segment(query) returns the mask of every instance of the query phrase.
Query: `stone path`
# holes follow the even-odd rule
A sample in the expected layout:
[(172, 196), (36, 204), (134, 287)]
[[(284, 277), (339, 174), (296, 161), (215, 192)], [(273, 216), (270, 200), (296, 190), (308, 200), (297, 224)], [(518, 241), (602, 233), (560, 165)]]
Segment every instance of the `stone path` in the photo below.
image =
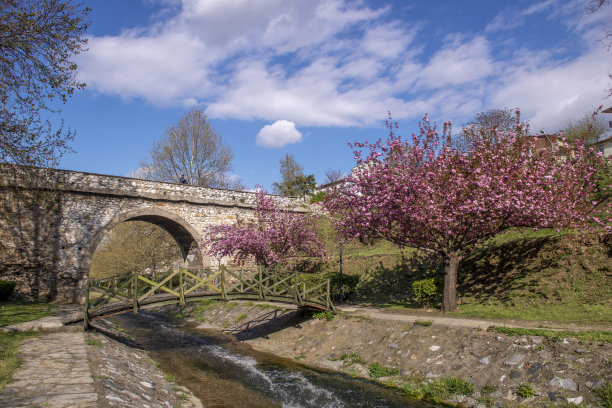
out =
[(22, 366), (13, 376), (11, 381), (0, 395), (0, 407), (72, 407), (76, 408), (97, 407), (98, 398), (93, 385), (93, 380), (88, 363), (87, 352), (83, 333), (60, 332), (47, 334), (24, 340), (19, 347), (19, 353), (22, 360)]

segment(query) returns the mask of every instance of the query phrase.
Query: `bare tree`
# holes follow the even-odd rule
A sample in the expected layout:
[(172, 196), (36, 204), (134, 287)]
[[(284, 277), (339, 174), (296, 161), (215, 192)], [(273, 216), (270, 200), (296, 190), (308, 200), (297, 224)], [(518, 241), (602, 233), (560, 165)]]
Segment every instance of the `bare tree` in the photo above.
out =
[(586, 12), (589, 13), (593, 13), (597, 11), (603, 6), (610, 3), (610, 0), (590, 0), (587, 4), (585, 8)]
[(488, 133), (492, 130), (502, 131), (506, 132), (508, 131), (516, 131), (517, 118), (515, 113), (512, 109), (506, 108), (501, 109), (495, 108), (476, 114), (471, 122), (477, 129), (479, 131), (483, 133)]
[(78, 82), (76, 75), (77, 66), (72, 59), (85, 49), (87, 41), (85, 34), (88, 24), (86, 20), (90, 9), (80, 4), (75, 4), (68, 0), (0, 0), (0, 70), (2, 78), (0, 82), (0, 161), (29, 166), (54, 166), (61, 155), (69, 150), (68, 145), (74, 134), (63, 129), (62, 122), (55, 130), (47, 117), (58, 112), (56, 106), (66, 102), (75, 90), (84, 88), (85, 84)]
[(120, 224), (113, 228), (104, 238), (96, 250), (93, 257), (90, 272), (91, 277), (99, 278), (128, 273), (142, 273), (148, 270), (153, 274), (161, 270), (172, 268), (180, 256), (180, 249), (170, 234), (158, 226), (142, 221), (129, 221)]
[(584, 138), (587, 144), (591, 144), (596, 143), (599, 139), (609, 128), (607, 122), (602, 118), (590, 114), (586, 114), (581, 118), (577, 120), (569, 120), (567, 121), (563, 130), (563, 135), (566, 139), (573, 140), (580, 138)]
[(325, 184), (328, 184), (336, 182), (341, 180), (342, 178), (342, 170), (340, 169), (334, 169), (328, 168), (325, 173), (326, 179)]
[(516, 132), (520, 133), (525, 131), (525, 127), (518, 127), (520, 120), (520, 109), (513, 110), (506, 108), (495, 108), (486, 110), (475, 115), (468, 125), (464, 125), (460, 134), (454, 136), (452, 142), (453, 146), (459, 150), (466, 151), (473, 142), (479, 140), (484, 140), (495, 141), (499, 135), (499, 133)]
[(172, 126), (165, 131), (161, 139), (155, 143), (150, 151), (150, 156), (147, 160), (141, 161), (140, 165), (145, 178), (153, 180), (179, 183), (181, 182), (205, 187), (230, 188), (234, 187), (243, 188), (239, 180), (232, 179), (228, 174), (231, 170), (234, 152), (230, 145), (224, 143), (222, 139), (210, 125), (205, 114), (201, 109), (196, 107), (189, 111)]

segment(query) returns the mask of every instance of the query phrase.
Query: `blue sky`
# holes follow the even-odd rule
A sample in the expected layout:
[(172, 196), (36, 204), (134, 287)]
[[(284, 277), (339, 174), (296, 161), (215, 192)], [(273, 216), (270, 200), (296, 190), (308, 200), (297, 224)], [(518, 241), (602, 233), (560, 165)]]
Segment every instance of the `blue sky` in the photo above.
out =
[(612, 99), (604, 99), (610, 80), (612, 51), (600, 40), (611, 27), (612, 7), (607, 5), (595, 14), (583, 14), (586, 0), (497, 1), (485, 0), (393, 1), (301, 0), (85, 0), (90, 7), (89, 51), (78, 56), (79, 79), (87, 83), (87, 89), (76, 94), (61, 110), (65, 123), (77, 132), (72, 153), (61, 159), (60, 168), (124, 176), (134, 174), (154, 142), (194, 104), (205, 110), (213, 127), (236, 152), (233, 172), (249, 189), (258, 184), (268, 188), (279, 179), (279, 161), (287, 152), (293, 154), (307, 172), (323, 184), (328, 167), (348, 172), (355, 162), (347, 143), (384, 137), (387, 110), (400, 123), (399, 134), (410, 135), (425, 112), (436, 122), (452, 120), (457, 130), (478, 112), (491, 108), (519, 108), (534, 130), (559, 131), (568, 119), (577, 119), (601, 104), (612, 105)]

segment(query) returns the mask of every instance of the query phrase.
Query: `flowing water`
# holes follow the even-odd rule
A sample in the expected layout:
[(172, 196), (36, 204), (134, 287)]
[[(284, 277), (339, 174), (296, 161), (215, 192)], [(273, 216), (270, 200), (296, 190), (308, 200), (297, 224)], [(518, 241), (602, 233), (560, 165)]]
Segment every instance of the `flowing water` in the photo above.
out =
[(215, 330), (196, 329), (194, 325), (182, 322), (165, 315), (143, 311), (138, 315), (128, 314), (112, 318), (112, 322), (121, 326), (137, 342), (141, 344), (160, 365), (161, 370), (177, 377), (179, 383), (189, 388), (203, 403), (205, 407), (264, 407), (345, 408), (362, 407), (366, 408), (425, 407), (429, 405), (406, 398), (399, 392), (368, 381), (352, 378), (342, 374), (312, 369), (293, 361), (257, 351), (227, 335)]

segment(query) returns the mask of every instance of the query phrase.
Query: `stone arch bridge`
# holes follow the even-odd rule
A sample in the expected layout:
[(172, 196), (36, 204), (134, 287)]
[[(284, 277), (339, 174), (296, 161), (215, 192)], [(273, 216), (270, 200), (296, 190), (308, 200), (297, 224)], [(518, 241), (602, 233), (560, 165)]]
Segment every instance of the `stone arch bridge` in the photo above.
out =
[[(39, 175), (24, 182), (24, 177), (3, 175), (0, 185), (2, 196), (2, 242), (0, 279), (17, 281), (16, 293), (28, 299), (67, 302), (82, 302), (92, 257), (98, 245), (107, 232), (123, 221), (139, 220), (156, 224), (169, 232), (180, 246), (186, 268), (199, 269), (210, 265), (210, 259), (202, 256), (198, 244), (201, 233), (206, 226), (231, 223), (239, 219), (247, 219), (254, 216), (255, 194), (251, 192), (224, 190), (106, 175), (60, 170), (39, 169)], [(304, 203), (297, 199), (277, 197), (294, 210), (304, 210)]]

